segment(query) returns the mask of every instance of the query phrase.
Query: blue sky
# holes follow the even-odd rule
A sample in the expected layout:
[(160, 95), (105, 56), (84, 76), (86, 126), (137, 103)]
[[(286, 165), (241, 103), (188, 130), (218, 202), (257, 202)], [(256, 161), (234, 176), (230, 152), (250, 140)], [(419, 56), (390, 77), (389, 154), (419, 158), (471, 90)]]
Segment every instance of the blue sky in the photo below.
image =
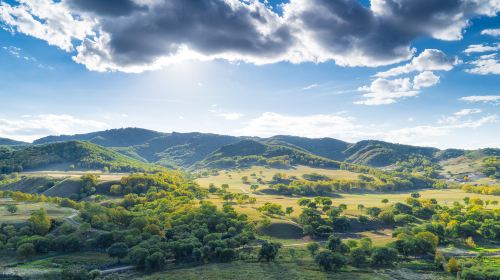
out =
[[(175, 131), (183, 132), (196, 131), (236, 135), (269, 136), (277, 134), (289, 134), (311, 137), (331, 137), (353, 142), (365, 139), (378, 139), (407, 144), (463, 148), (500, 147), (499, 30), (498, 4), (486, 1), (483, 8), (468, 8), (463, 19), (452, 22), (436, 22), (417, 32), (413, 30), (399, 30), (392, 35), (386, 28), (387, 22), (399, 20), (396, 16), (389, 18), (378, 10), (393, 8), (379, 5), (381, 1), (363, 1), (358, 7), (355, 1), (295, 0), (283, 7), (248, 3), (234, 4), (239, 1), (210, 1), (222, 6), (217, 12), (238, 14), (238, 20), (229, 24), (240, 27), (226, 30), (228, 23), (222, 20), (220, 25), (204, 23), (206, 39), (191, 38), (201, 35), (190, 29), (197, 23), (187, 19), (166, 30), (143, 30), (131, 37), (136, 30), (129, 27), (133, 13), (144, 13), (144, 7), (128, 11), (117, 19), (115, 9), (85, 6), (76, 0), (61, 1), (42, 0), (38, 1), (4, 1), (0, 8), (0, 136), (27, 141), (51, 134), (72, 134), (119, 127), (142, 127), (166, 132)], [(336, 30), (333, 24), (320, 25), (316, 19), (335, 2), (343, 2), (355, 8), (346, 25)], [(263, 14), (265, 24), (256, 27), (252, 18), (245, 22), (247, 10)], [(60, 13), (67, 15), (66, 21), (55, 23), (53, 18)], [(149, 0), (129, 0), (135, 6), (148, 5)], [(39, 23), (26, 26), (21, 22), (22, 16)], [(167, 13), (146, 16), (170, 20)], [(415, 13), (413, 25), (427, 17)], [(342, 6), (335, 6), (329, 11), (334, 15)], [(190, 50), (172, 48), (180, 44)], [(414, 1), (405, 0), (411, 8)], [(183, 5), (183, 1), (171, 1), (179, 5)], [(365, 18), (355, 13), (370, 15)], [(367, 26), (380, 23), (380, 27)]]

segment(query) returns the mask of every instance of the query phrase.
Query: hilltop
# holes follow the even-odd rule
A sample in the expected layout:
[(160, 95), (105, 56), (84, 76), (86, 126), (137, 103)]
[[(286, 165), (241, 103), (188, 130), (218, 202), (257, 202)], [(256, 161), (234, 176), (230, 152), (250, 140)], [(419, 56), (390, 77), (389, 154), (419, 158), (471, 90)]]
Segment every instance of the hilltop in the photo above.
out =
[[(393, 143), (376, 140), (367, 140), (351, 143), (332, 138), (311, 138), (282, 135), (274, 136), (269, 138), (249, 137), (240, 137), (207, 133), (192, 132), (188, 133), (165, 133), (139, 128), (124, 128), (74, 135), (49, 136), (34, 141), (34, 145), (64, 143), (71, 141), (85, 141), (99, 147), (101, 152), (111, 154), (115, 157), (123, 156), (122, 161), (133, 162), (124, 166), (155, 164), (171, 168), (193, 169), (202, 168), (229, 168), (256, 165), (266, 165), (277, 166), (302, 164), (303, 165), (335, 168), (342, 162), (373, 167), (393, 168), (403, 164), (407, 170), (416, 169), (422, 170), (427, 166), (440, 166), (454, 174), (461, 174), (481, 172), (484, 159), (500, 155), (500, 149), (463, 150), (459, 149), (452, 149), (442, 150), (431, 147), (423, 147)], [(460, 170), (453, 169), (458, 165), (463, 166)], [(11, 146), (18, 150), (20, 146)]]
[(88, 142), (72, 141), (37, 145), (32, 145), (17, 149), (0, 149), (0, 173), (6, 173), (42, 169), (46, 170), (55, 169), (59, 169), (66, 170), (70, 169), (89, 170), (105, 170), (122, 172), (135, 171), (144, 171), (158, 169), (154, 165), (142, 162), (136, 160), (114, 151)]

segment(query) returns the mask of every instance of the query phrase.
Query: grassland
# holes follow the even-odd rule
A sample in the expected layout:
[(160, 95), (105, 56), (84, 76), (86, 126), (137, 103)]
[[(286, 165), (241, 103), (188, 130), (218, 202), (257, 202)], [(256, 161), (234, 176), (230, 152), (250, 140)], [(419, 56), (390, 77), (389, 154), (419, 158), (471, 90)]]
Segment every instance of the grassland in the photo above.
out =
[[(238, 205), (234, 206), (237, 211), (248, 215), (250, 220), (257, 221), (265, 217), (256, 209), (268, 202), (282, 205), (283, 209), (287, 207), (293, 207), (294, 211), (290, 216), (276, 217), (271, 219), (272, 224), (285, 223), (295, 224), (300, 212), (297, 202), (300, 197), (277, 195), (267, 191), (270, 187), (265, 183), (270, 180), (275, 173), (284, 173), (290, 176), (300, 177), (304, 174), (315, 173), (326, 175), (332, 178), (345, 178), (356, 179), (359, 174), (350, 171), (321, 169), (300, 166), (293, 169), (280, 169), (260, 167), (254, 167), (250, 169), (226, 171), (220, 171), (219, 174), (197, 179), (200, 186), (207, 188), (211, 182), (217, 186), (228, 183), (230, 192), (248, 194), (258, 199), (255, 204)], [(345, 215), (352, 216), (363, 214), (358, 208), (359, 204), (369, 207), (383, 207), (382, 199), (388, 199), (388, 204), (403, 202), (410, 196), (410, 192), (381, 193), (341, 193), (337, 196), (332, 197), (334, 205), (344, 204), (348, 206)], [(459, 189), (427, 189), (418, 191), (422, 198), (434, 198), (442, 205), (452, 205), (455, 201), (462, 202), (464, 197), (477, 198), (484, 200), (500, 200), (497, 196), (466, 193)], [(391, 229), (386, 228), (373, 231), (356, 232), (356, 238), (366, 237), (372, 238), (376, 245), (382, 245), (393, 241)], [(275, 234), (273, 239), (284, 244), (305, 244), (311, 241), (304, 238), (282, 238), (281, 234)], [(260, 185), (258, 191), (253, 193), (250, 188), (250, 184), (257, 184), (257, 178), (261, 178), (264, 183)], [(209, 199), (217, 205), (222, 205), (223, 201), (220, 197), (213, 195)], [(243, 183), (241, 178), (246, 175), (249, 179), (249, 183)], [(487, 207), (500, 207), (491, 205)], [(353, 235), (348, 235), (347, 238)]]
[(332, 279), (355, 280), (395, 280), (426, 279), (445, 280), (454, 279), (442, 273), (437, 273), (429, 270), (419, 265), (404, 267), (399, 267), (388, 269), (359, 269), (348, 267), (336, 273), (327, 273), (319, 269), (308, 252), (302, 248), (293, 248), (285, 247), (280, 250), (279, 256), (276, 261), (271, 263), (266, 263), (258, 262), (252, 258), (245, 260), (228, 263), (216, 263), (199, 266), (173, 267), (164, 272), (148, 275), (138, 274), (128, 275), (134, 279), (150, 280), (169, 279), (175, 280), (180, 279), (185, 279), (189, 280), (202, 279), (208, 280), (215, 279), (245, 279), (250, 280), (273, 279)]
[(23, 172), (18, 174), (21, 176), (31, 176), (35, 177), (44, 176), (60, 179), (69, 178), (79, 178), (83, 175), (88, 174), (95, 174), (99, 176), (99, 181), (110, 181), (119, 180), (123, 177), (127, 176), (130, 173), (105, 173), (99, 170), (93, 171), (43, 171)]
[(89, 270), (96, 269), (101, 269), (108, 266), (113, 265), (117, 262), (115, 259), (109, 257), (106, 253), (98, 252), (79, 252), (77, 253), (72, 253), (60, 255), (49, 256), (33, 260), (32, 261), (16, 263), (8, 265), (3, 268), (0, 264), (0, 271), (10, 274), (15, 274), (26, 278), (27, 279), (52, 279), (49, 277), (59, 275), (63, 269), (73, 265), (78, 266), (82, 266)]
[[(46, 209), (50, 217), (55, 218), (63, 218), (71, 214), (75, 211), (73, 209), (61, 207), (50, 203), (41, 203), (19, 202), (15, 202), (10, 199), (0, 199), (0, 224), (5, 223), (9, 223), (13, 224), (20, 223), (24, 222), (28, 220), (32, 212), (41, 208)], [(5, 206), (10, 204), (15, 204), (18, 208), (16, 213), (12, 214), (7, 211)]]

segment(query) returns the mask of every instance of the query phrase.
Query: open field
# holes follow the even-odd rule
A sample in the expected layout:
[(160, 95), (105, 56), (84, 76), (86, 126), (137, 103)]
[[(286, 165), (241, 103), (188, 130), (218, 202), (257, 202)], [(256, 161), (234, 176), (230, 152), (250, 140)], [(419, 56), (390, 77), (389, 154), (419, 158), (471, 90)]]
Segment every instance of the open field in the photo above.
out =
[[(50, 203), (42, 203), (20, 202), (16, 202), (10, 199), (5, 199), (1, 198), (0, 201), (0, 223), (21, 223), (27, 221), (33, 211), (43, 208), (47, 210), (48, 214), (51, 218), (63, 218), (72, 214), (74, 211), (73, 209), (61, 207)], [(9, 213), (5, 208), (5, 206), (10, 204), (15, 204), (18, 208), (17, 212), (13, 214)]]
[[(295, 217), (299, 214), (297, 200), (301, 197), (296, 197), (270, 194), (266, 192), (267, 185), (261, 184), (257, 192), (253, 194), (249, 186), (256, 182), (256, 178), (262, 178), (264, 182), (270, 180), (275, 173), (284, 173), (290, 176), (300, 177), (305, 174), (313, 172), (329, 176), (333, 178), (357, 178), (358, 174), (349, 171), (320, 169), (301, 166), (294, 169), (273, 169), (261, 167), (255, 167), (246, 170), (232, 171), (220, 171), (218, 175), (197, 179), (200, 186), (207, 188), (211, 182), (217, 186), (224, 184), (229, 184), (229, 191), (236, 193), (245, 193), (257, 198), (257, 203), (254, 205), (240, 205), (235, 207), (243, 212), (253, 218), (257, 218), (260, 214), (254, 210), (267, 202), (272, 202), (280, 204), (284, 207), (292, 206), (297, 209), (290, 217)], [(404, 202), (410, 195), (411, 191), (403, 192), (381, 193), (341, 193), (337, 196), (332, 197), (334, 205), (343, 204), (347, 205), (347, 214), (356, 215), (361, 213), (356, 207), (362, 203), (365, 207), (382, 206), (381, 200), (385, 198), (389, 200), (389, 204), (397, 202)], [(422, 198), (435, 198), (440, 204), (449, 205), (456, 201), (463, 202), (463, 197), (480, 198), (484, 200), (500, 200), (500, 197), (489, 195), (466, 193), (459, 189), (427, 189), (418, 191)], [(247, 175), (251, 184), (244, 184), (240, 178)], [(210, 199), (217, 204), (223, 203), (218, 197), (214, 196)], [(251, 174), (257, 174), (253, 178)]]
[(134, 276), (134, 279), (152, 280), (167, 279), (181, 279), (186, 280), (203, 279), (207, 280), (212, 279), (241, 279), (252, 280), (275, 279), (333, 279), (356, 280), (387, 280), (394, 279), (386, 276), (371, 272), (356, 271), (352, 272), (327, 273), (320, 271), (318, 267), (310, 261), (306, 263), (302, 262), (287, 262), (265, 263), (237, 261), (238, 262), (211, 264), (189, 268), (171, 270), (146, 276)]
[(109, 257), (106, 253), (94, 252), (79, 252), (75, 253), (72, 253), (46, 257), (14, 265), (10, 265), (6, 268), (2, 269), (4, 273), (9, 273), (19, 275), (25, 277), (37, 279), (42, 278), (47, 280), (48, 275), (56, 276), (52, 274), (58, 275), (65, 268), (74, 265), (79, 266), (83, 266), (89, 270), (96, 269), (100, 269), (115, 264), (116, 260)]
[[(203, 187), (207, 187), (211, 182), (218, 186), (222, 184), (227, 184), (230, 186), (229, 191), (237, 193), (245, 193), (250, 192), (250, 185), (253, 184), (258, 184), (257, 178), (261, 178), (265, 182), (271, 180), (274, 174), (279, 173), (284, 173), (290, 176), (294, 176), (301, 178), (302, 175), (310, 173), (317, 173), (328, 176), (333, 179), (354, 179), (358, 178), (359, 173), (356, 173), (344, 170), (321, 169), (304, 166), (298, 166), (294, 168), (286, 169), (269, 168), (258, 166), (247, 169), (224, 171), (219, 171), (219, 174), (215, 176), (211, 176), (197, 179), (197, 182)], [(241, 181), (243, 176), (248, 176), (250, 184), (245, 184)], [(255, 177), (251, 175), (255, 173)]]
[[(257, 199), (256, 204), (234, 205), (235, 209), (240, 213), (248, 215), (250, 220), (255, 221), (265, 218), (257, 209), (268, 202), (281, 205), (283, 209), (287, 207), (293, 207), (294, 211), (290, 216), (286, 215), (282, 217), (275, 217), (271, 219), (272, 225), (294, 224), (301, 211), (297, 203), (300, 197), (278, 195), (267, 192), (268, 186), (262, 183), (257, 192), (253, 193), (250, 189), (250, 185), (256, 182), (257, 178), (262, 178), (263, 182), (269, 181), (276, 172), (284, 173), (290, 176), (300, 177), (305, 174), (314, 172), (336, 178), (356, 178), (358, 174), (349, 171), (320, 169), (301, 166), (295, 169), (273, 169), (261, 167), (255, 167), (245, 170), (220, 171), (218, 175), (197, 179), (200, 186), (207, 188), (211, 182), (217, 186), (224, 184), (229, 184), (229, 191), (236, 193), (245, 193)], [(387, 205), (398, 202), (404, 202), (410, 195), (411, 191), (383, 193), (340, 193), (332, 198), (334, 205), (344, 204), (348, 207), (344, 213), (349, 216), (356, 216), (364, 213), (357, 208), (359, 204), (369, 207), (385, 207), (381, 199), (389, 199)], [(478, 198), (485, 200), (500, 200), (497, 196), (466, 193), (459, 189), (426, 189), (418, 191), (422, 198), (434, 198), (442, 205), (451, 205), (455, 202), (463, 202), (463, 197)], [(382, 245), (393, 241), (391, 229), (381, 229), (376, 231), (357, 232), (354, 238), (370, 237), (376, 245)], [(273, 236), (273, 240), (286, 244), (306, 244), (312, 240), (301, 237), (294, 238), (285, 234), (280, 233)], [(217, 205), (222, 205), (223, 201), (219, 196), (211, 195), (209, 199)], [(251, 184), (244, 184), (240, 178), (247, 175)], [(490, 205), (489, 207), (500, 207)], [(294, 231), (293, 226), (289, 227)]]
[(128, 173), (104, 173), (101, 171), (35, 171), (31, 172), (24, 172), (20, 173), (20, 175), (40, 177), (38, 176), (46, 176), (54, 178), (79, 178), (85, 174), (95, 174), (99, 176), (99, 180), (104, 181), (110, 181), (119, 180), (123, 177), (128, 175)]

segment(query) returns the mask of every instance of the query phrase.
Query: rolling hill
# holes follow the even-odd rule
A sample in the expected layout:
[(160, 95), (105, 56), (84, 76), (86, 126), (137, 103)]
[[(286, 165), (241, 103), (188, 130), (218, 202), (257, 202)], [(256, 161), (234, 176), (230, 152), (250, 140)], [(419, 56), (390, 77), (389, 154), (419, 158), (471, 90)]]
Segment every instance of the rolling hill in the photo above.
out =
[[(500, 149), (488, 149), (484, 151), (469, 151), (457, 149), (440, 150), (436, 148), (406, 145), (374, 140), (366, 140), (355, 143), (351, 143), (331, 138), (310, 138), (281, 135), (268, 138), (248, 137), (241, 137), (204, 133), (164, 133), (138, 128), (122, 128), (84, 134), (74, 135), (51, 136), (42, 138), (33, 142), (37, 144), (70, 141), (87, 141), (108, 148), (125, 156), (129, 160), (141, 161), (145, 163), (153, 163), (168, 167), (192, 168), (206, 165), (210, 163), (237, 156), (241, 162), (243, 157), (251, 161), (249, 157), (263, 156), (268, 161), (269, 153), (279, 151), (280, 156), (295, 154), (300, 154), (304, 158), (311, 157), (346, 162), (375, 167), (382, 167), (389, 166), (416, 156), (425, 158), (435, 162), (445, 161), (467, 155), (481, 158), (491, 154), (499, 153)], [(256, 152), (251, 149), (261, 149)], [(242, 142), (247, 140), (252, 142)]]
[(18, 141), (6, 138), (1, 138), (0, 136), (0, 146), (12, 146), (27, 145), (28, 143), (20, 141)]
[(6, 149), (0, 150), (1, 155), (0, 160), (0, 173), (6, 173), (22, 171), (42, 169), (47, 170), (53, 169), (64, 170), (72, 169), (93, 170), (101, 170), (106, 168), (110, 171), (120, 172), (129, 171), (143, 171), (159, 169), (160, 167), (147, 163), (141, 162), (109, 149), (88, 142), (72, 141), (66, 142), (59, 142), (47, 144), (27, 146), (23, 148), (14, 150), (8, 150)]

